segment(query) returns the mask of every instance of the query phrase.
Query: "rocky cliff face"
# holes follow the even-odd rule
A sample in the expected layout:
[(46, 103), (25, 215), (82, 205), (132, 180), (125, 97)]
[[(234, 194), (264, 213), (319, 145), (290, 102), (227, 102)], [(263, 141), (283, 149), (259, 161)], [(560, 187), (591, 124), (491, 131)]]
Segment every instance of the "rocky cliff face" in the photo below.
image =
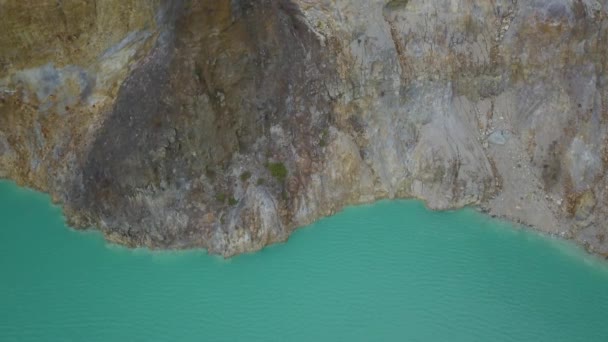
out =
[(70, 223), (76, 227), (98, 227), (109, 240), (129, 245), (162, 248), (202, 247), (225, 256), (257, 250), (268, 244), (285, 240), (294, 229), (347, 206), (383, 198), (421, 198), (432, 208), (443, 209), (477, 205), (492, 214), (524, 223), (543, 231), (573, 239), (595, 252), (608, 257), (608, 181), (605, 176), (608, 165), (608, 2), (589, 0), (252, 0), (166, 1), (159, 0), (34, 2), (6, 0), (0, 2), (0, 47), (0, 175), (48, 192), (63, 205)]

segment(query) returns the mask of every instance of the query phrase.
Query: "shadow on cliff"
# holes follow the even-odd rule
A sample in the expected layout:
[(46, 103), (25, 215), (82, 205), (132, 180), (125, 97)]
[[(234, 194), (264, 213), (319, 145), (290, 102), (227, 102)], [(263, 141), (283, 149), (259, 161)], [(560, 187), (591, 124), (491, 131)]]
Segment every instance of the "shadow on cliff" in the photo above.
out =
[[(168, 8), (163, 29), (152, 52), (141, 61), (123, 83), (112, 111), (104, 122), (87, 156), (82, 176), (82, 183), (74, 186), (71, 206), (81, 215), (80, 225), (97, 225), (119, 243), (164, 247), (205, 246), (210, 234), (224, 225), (221, 213), (233, 209), (235, 200), (225, 194), (233, 194), (236, 181), (233, 169), (240, 168), (237, 156), (250, 156), (248, 168), (264, 170), (269, 158), (276, 157), (289, 168), (299, 153), (308, 153), (314, 149), (311, 139), (326, 127), (330, 104), (322, 80), (321, 66), (327, 67), (318, 38), (309, 30), (297, 6), (290, 1), (223, 1), (175, 2)], [(271, 129), (274, 125), (283, 127), (296, 147), (272, 140)], [(264, 186), (273, 193), (285, 193), (284, 184), (276, 180)], [(312, 105), (322, 114), (313, 117), (303, 113)], [(199, 218), (206, 215), (216, 218), (202, 222)]]

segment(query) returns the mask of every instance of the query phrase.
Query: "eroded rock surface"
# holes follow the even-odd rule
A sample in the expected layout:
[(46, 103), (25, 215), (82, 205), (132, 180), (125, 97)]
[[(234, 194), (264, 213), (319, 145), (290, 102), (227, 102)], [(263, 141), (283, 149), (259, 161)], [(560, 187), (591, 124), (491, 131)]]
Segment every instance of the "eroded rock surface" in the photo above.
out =
[(434, 210), (476, 205), (491, 213), (581, 242), (590, 251), (608, 256), (608, 182), (605, 175), (608, 164), (608, 88), (605, 70), (608, 66), (608, 3), (590, 0), (498, 0), (473, 2), (464, 0), (254, 0), (155, 1), (151, 0), (37, 2), (0, 0), (0, 30), (9, 33), (0, 37), (0, 175), (48, 192), (63, 205), (70, 223), (77, 227), (98, 227), (110, 240), (129, 245), (162, 248), (202, 247), (225, 256), (257, 250), (268, 244), (286, 240), (293, 229), (340, 210), (343, 206), (386, 198), (421, 198)]

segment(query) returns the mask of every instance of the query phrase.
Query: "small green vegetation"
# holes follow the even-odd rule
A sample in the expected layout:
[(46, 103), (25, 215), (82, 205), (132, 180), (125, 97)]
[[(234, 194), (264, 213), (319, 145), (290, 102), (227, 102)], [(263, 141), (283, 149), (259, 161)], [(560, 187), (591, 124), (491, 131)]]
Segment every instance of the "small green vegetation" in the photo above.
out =
[(224, 193), (218, 193), (216, 196), (216, 200), (221, 203), (226, 203), (226, 199), (228, 203), (228, 204), (232, 206), (236, 205), (238, 202), (238, 200), (233, 197), (235, 196), (228, 196)]
[(265, 184), (265, 179), (261, 178), (258, 178), (256, 183), (259, 187), (260, 186)]
[(216, 200), (219, 202), (224, 203), (226, 199), (226, 195), (223, 193), (218, 193), (216, 196)]
[(327, 129), (324, 129), (321, 133), (321, 137), (319, 142), (319, 146), (322, 147), (328, 146), (327, 145), (327, 141), (329, 133)]
[(409, 1), (410, 0), (391, 0), (393, 1), (389, 1), (385, 6), (385, 9), (390, 10), (397, 10), (402, 9), (406, 7)]
[(243, 172), (240, 176), (241, 181), (245, 182), (246, 181), (250, 179), (251, 177), (251, 172), (247, 171)]
[(268, 163), (267, 167), (273, 177), (282, 182), (286, 179), (288, 173), (287, 169), (283, 163)]

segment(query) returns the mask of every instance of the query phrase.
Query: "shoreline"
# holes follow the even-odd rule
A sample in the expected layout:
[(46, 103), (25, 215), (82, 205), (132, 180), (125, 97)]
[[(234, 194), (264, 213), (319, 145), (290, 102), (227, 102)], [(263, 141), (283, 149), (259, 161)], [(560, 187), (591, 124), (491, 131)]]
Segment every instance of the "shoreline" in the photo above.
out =
[(381, 202), (391, 202), (408, 201), (417, 202), (424, 206), (426, 211), (439, 213), (444, 212), (466, 210), (471, 210), (489, 219), (500, 221), (508, 225), (509, 229), (530, 231), (538, 234), (544, 237), (567, 242), (580, 249), (580, 250), (602, 262), (608, 261), (608, 255), (597, 252), (581, 243), (564, 233), (557, 233), (541, 229), (533, 225), (524, 223), (519, 219), (493, 214), (491, 210), (482, 204), (473, 204), (460, 207), (456, 207), (441, 209), (434, 209), (428, 206), (428, 202), (422, 199), (414, 197), (394, 198), (381, 198), (370, 201), (346, 205), (329, 215), (323, 216), (306, 225), (299, 226), (291, 230), (286, 239), (282, 240), (273, 241), (254, 251), (249, 251), (232, 255), (224, 255), (220, 253), (214, 253), (204, 246), (195, 246), (182, 248), (176, 247), (166, 247), (151, 245), (136, 245), (131, 242), (118, 239), (114, 239), (104, 231), (94, 226), (83, 228), (75, 227), (69, 224), (63, 205), (60, 203), (52, 201), (52, 197), (49, 193), (25, 185), (21, 185), (10, 179), (2, 178), (0, 184), (5, 183), (13, 185), (16, 189), (30, 191), (40, 194), (48, 198), (50, 205), (56, 206), (60, 211), (66, 227), (74, 231), (93, 232), (100, 234), (106, 243), (132, 250), (142, 248), (154, 252), (173, 251), (177, 252), (182, 251), (204, 251), (207, 255), (215, 257), (221, 257), (226, 260), (240, 255), (253, 254), (273, 245), (288, 244), (291, 235), (320, 221), (339, 214), (345, 210), (365, 206), (372, 206)]

